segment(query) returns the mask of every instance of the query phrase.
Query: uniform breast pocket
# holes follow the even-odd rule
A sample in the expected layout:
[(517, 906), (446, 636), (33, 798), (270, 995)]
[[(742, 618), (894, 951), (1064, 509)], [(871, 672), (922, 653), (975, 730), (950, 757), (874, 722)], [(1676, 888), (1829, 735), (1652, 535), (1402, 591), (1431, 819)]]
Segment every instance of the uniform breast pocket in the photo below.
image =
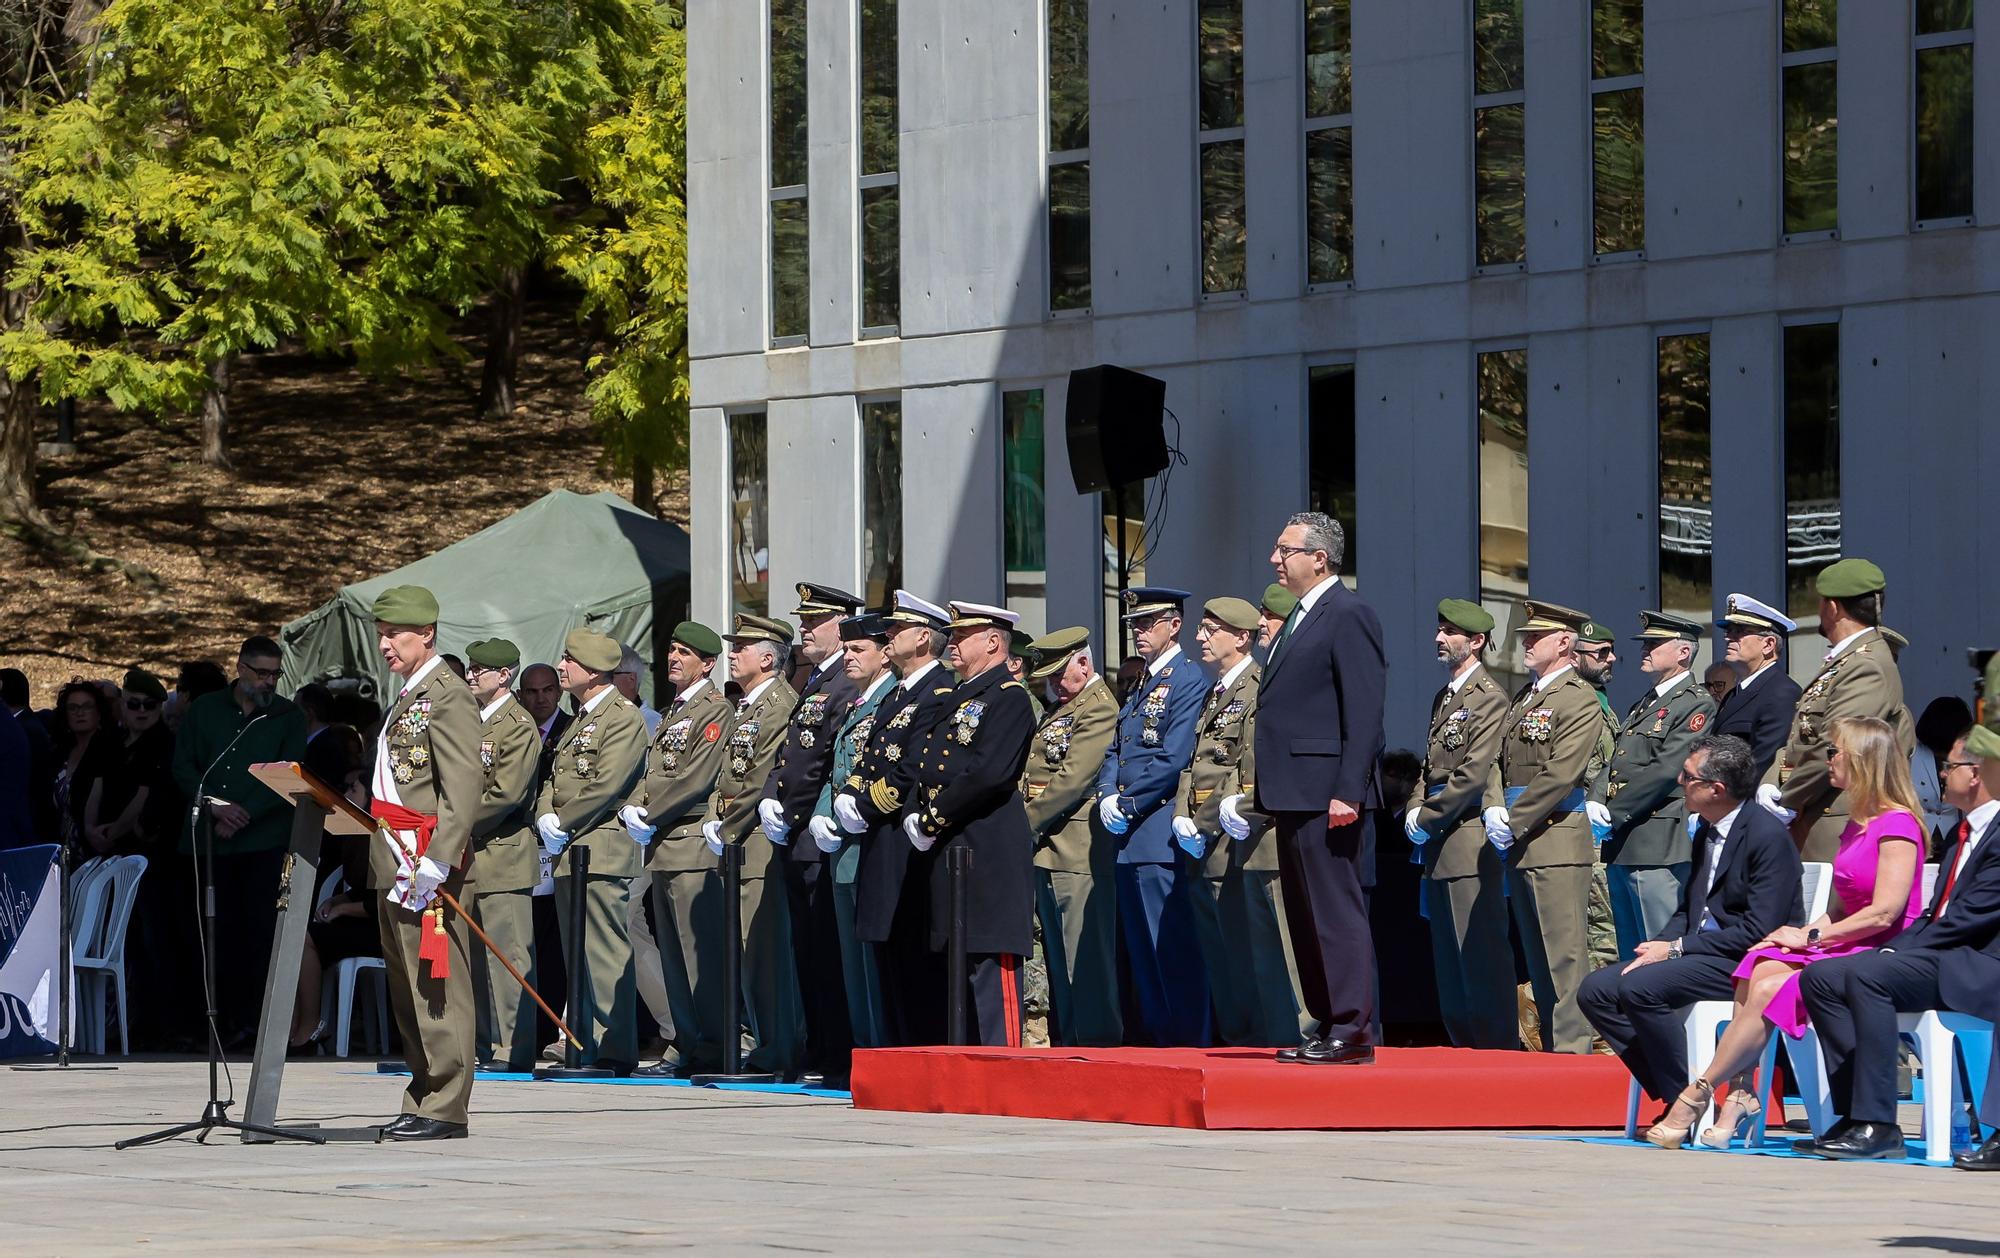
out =
[(1290, 740), (1289, 749), (1292, 755), (1338, 756), (1341, 750), (1341, 740), (1337, 737), (1322, 737), (1302, 738), (1296, 737)]

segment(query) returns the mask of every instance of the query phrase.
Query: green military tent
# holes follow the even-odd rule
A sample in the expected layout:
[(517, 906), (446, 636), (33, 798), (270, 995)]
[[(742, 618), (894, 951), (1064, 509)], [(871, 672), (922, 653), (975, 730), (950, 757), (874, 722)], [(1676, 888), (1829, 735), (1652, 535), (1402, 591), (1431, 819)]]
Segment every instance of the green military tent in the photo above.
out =
[(586, 625), (633, 646), (650, 664), (686, 611), (691, 546), (683, 528), (661, 521), (608, 491), (587, 496), (559, 489), (476, 534), (396, 570), (343, 587), (331, 601), (281, 630), (286, 694), (303, 684), (345, 676), (372, 679), (380, 695), (391, 677), (379, 653), (370, 607), (380, 591), (403, 584), (422, 585), (435, 593), (440, 604), (439, 649), (462, 656), (469, 642), (492, 637), (508, 638), (521, 648), (523, 663), (557, 661), (568, 631)]

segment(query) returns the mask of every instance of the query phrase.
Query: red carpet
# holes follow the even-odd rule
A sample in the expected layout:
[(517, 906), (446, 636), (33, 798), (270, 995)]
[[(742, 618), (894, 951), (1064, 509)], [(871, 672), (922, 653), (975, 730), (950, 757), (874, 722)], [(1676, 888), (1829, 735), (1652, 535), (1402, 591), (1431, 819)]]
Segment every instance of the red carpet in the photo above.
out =
[(1018, 1049), (940, 1047), (857, 1051), (851, 1089), (856, 1108), (913, 1112), (980, 1114), (1216, 1129), (1608, 1129), (1623, 1126), (1629, 1076), (1617, 1058), (1435, 1048), (1382, 1050), (1373, 1066), (1317, 1066), (1276, 1063), (1268, 1051), (1241, 1049)]

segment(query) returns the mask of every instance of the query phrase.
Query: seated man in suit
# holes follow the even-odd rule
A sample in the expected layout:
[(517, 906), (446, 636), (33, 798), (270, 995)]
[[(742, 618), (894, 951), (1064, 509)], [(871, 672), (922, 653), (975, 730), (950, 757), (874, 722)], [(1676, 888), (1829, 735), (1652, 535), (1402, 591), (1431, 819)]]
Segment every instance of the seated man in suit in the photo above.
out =
[[(1694, 838), (1694, 862), (1676, 911), (1656, 938), (1638, 945), (1636, 958), (1625, 966), (1599, 969), (1584, 980), (1578, 996), (1581, 1010), (1649, 1094), (1663, 1101), (1680, 1094), (1689, 1077), (1681, 1013), (1694, 1001), (1731, 999), (1734, 971), (1745, 954), (1778, 927), (1802, 922), (1801, 861), (1787, 829), (1762, 807), (1748, 806), (1758, 784), (1753, 750), (1734, 736), (1709, 736), (1698, 742), (1685, 759), (1679, 781), (1688, 812), (1701, 819)], [(1688, 1138), (1688, 1128), (1668, 1130), (1661, 1123), (1646, 1133), (1648, 1141), (1677, 1148)]]
[[(1825, 1054), (1833, 1108), (1842, 1118), (1812, 1143), (1799, 1142), (1808, 1151), (1833, 1160), (1904, 1157), (1904, 1139), (1897, 1120), (1898, 1013), (1937, 1009), (1958, 1010), (1991, 1020), (2000, 1015), (2000, 835), (2000, 804), (1990, 799), (1967, 815), (1967, 825), (1941, 867), (1933, 897), (1924, 915), (1880, 949), (1825, 961), (1802, 972), (1801, 992)], [(2000, 732), (1976, 725), (1962, 742), (1966, 754), (1980, 761), (1978, 772), (1988, 794), (2000, 793)], [(1955, 1162), (1966, 1169), (2000, 1169), (2000, 1136)]]

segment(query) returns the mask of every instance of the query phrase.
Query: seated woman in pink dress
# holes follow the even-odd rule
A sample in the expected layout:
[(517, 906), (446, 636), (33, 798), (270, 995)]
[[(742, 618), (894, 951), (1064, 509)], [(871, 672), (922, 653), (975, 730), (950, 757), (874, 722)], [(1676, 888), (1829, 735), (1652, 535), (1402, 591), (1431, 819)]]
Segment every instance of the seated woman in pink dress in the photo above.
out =
[(1829, 782), (1846, 793), (1850, 817), (1832, 865), (1834, 894), (1827, 913), (1801, 927), (1781, 926), (1752, 949), (1735, 972), (1735, 1008), (1706, 1073), (1687, 1088), (1647, 1139), (1679, 1146), (1723, 1080), (1730, 1084), (1715, 1125), (1702, 1131), (1697, 1144), (1724, 1149), (1762, 1110), (1752, 1078), (1773, 1025), (1798, 1039), (1808, 1020), (1799, 992), (1799, 973), (1807, 964), (1872, 948), (1905, 928), (1923, 911), (1921, 879), (1925, 831), (1909, 768), (1891, 725), (1874, 718), (1838, 718), (1829, 725)]

